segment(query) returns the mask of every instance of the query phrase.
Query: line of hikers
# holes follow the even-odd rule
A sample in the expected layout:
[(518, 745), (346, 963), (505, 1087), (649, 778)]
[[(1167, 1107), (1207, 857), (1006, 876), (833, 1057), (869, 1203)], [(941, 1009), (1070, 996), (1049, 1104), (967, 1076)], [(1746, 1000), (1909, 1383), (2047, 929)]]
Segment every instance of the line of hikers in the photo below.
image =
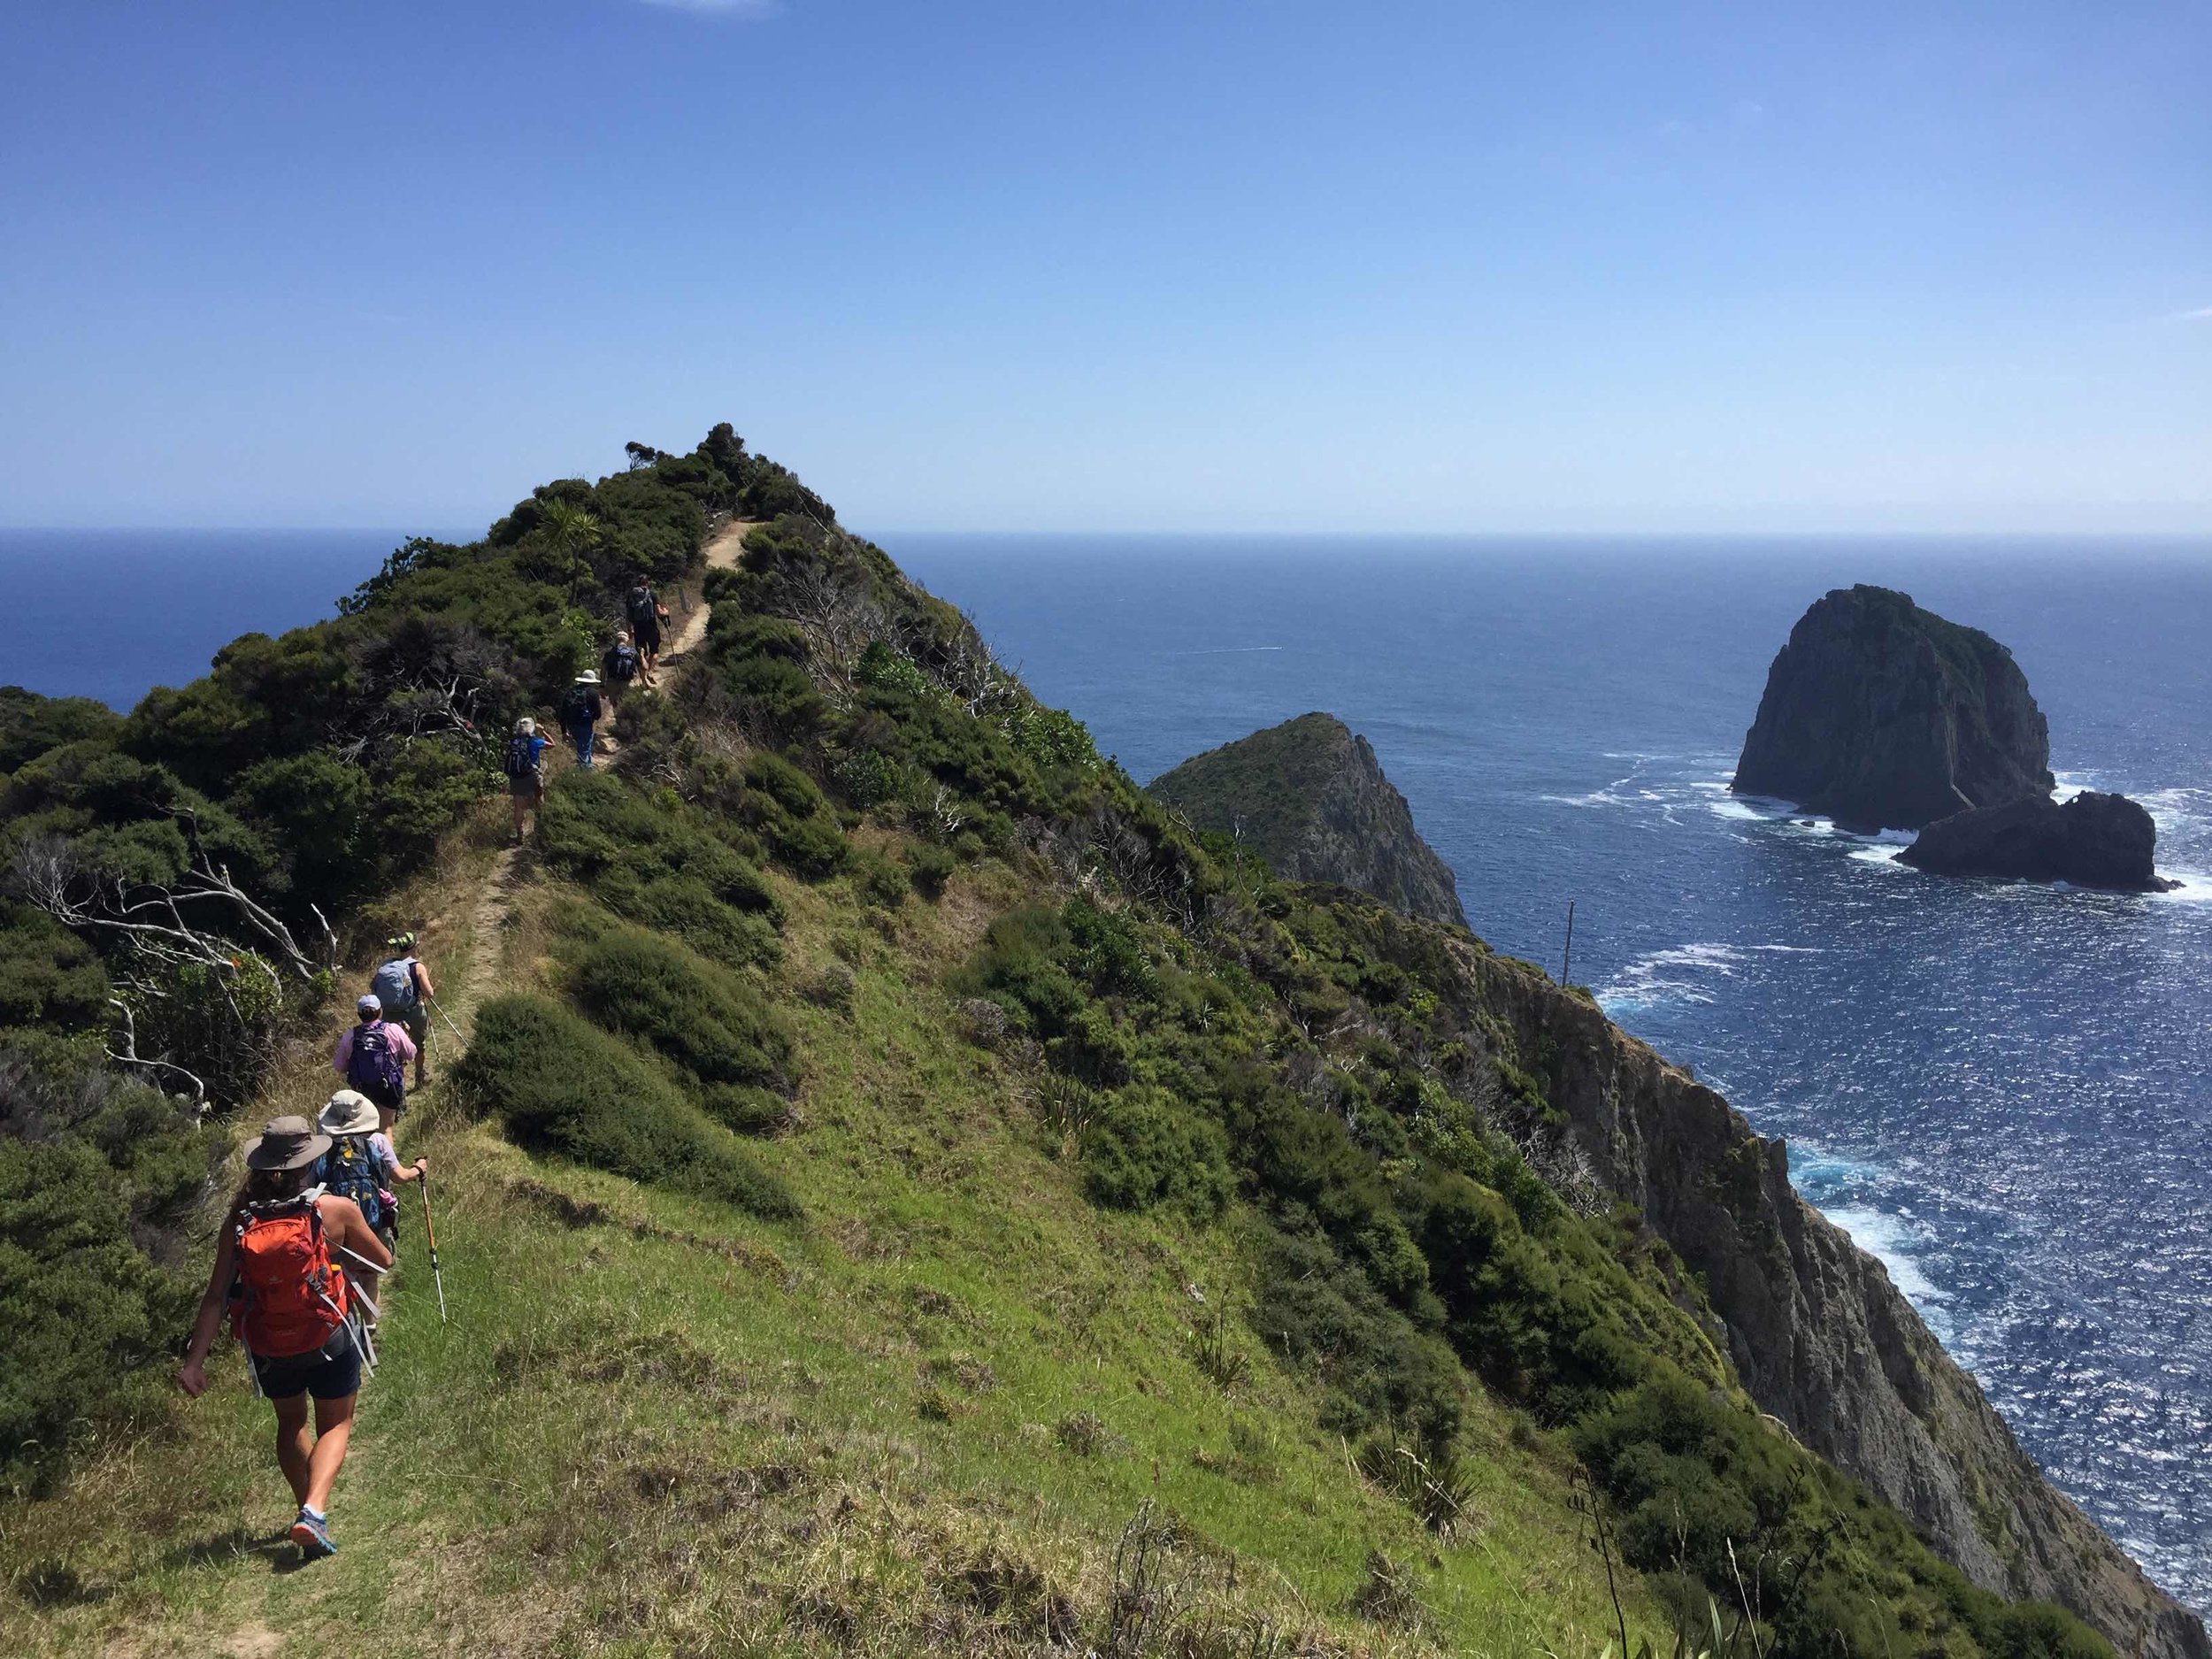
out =
[(373, 1370), (383, 1278), (396, 1258), (399, 1186), (427, 1179), (428, 1160), (400, 1163), (392, 1137), (405, 1108), (408, 1065), (419, 1088), (425, 1081), (434, 987), (412, 933), (395, 935), (357, 1007), (357, 1022), (338, 1039), (332, 1064), (343, 1081), (311, 1123), (299, 1115), (273, 1118), (244, 1150), (248, 1175), (229, 1209), (178, 1380), (188, 1395), (197, 1398), (208, 1388), (205, 1363), (225, 1312), (246, 1349), (253, 1386), (274, 1407), (277, 1460), (299, 1507), (288, 1533), (308, 1560), (335, 1553), (327, 1519), (331, 1493), (346, 1453), (364, 1372)]
[[(394, 935), (331, 1061), (342, 1082), (312, 1123), (300, 1115), (274, 1118), (245, 1148), (246, 1179), (232, 1201), (177, 1380), (196, 1399), (209, 1388), (205, 1365), (225, 1313), (246, 1349), (253, 1386), (275, 1409), (277, 1460), (299, 1507), (288, 1534), (309, 1560), (336, 1552), (327, 1519), (332, 1491), (346, 1455), (360, 1383), (373, 1368), (383, 1276), (396, 1262), (399, 1186), (424, 1180), (425, 1225), (436, 1275), (435, 1234), (429, 1232), (426, 1158), (401, 1164), (394, 1138), (405, 1108), (410, 1065), (417, 1089), (426, 1082), (435, 987), (411, 933)], [(633, 683), (656, 687), (666, 609), (641, 575), (625, 595), (626, 619), (601, 662), (606, 676), (584, 671), (562, 699), (557, 718), (582, 766), (592, 765), (595, 728)], [(542, 804), (544, 739), (529, 718), (518, 720), (503, 757), (519, 839), (526, 810)]]
[[(596, 729), (603, 719), (611, 718), (618, 698), (634, 684), (657, 688), (664, 627), (671, 614), (642, 574), (634, 578), (623, 599), (626, 626), (618, 629), (597, 669), (579, 672), (556, 707), (556, 721), (574, 749), (579, 766), (593, 766)], [(508, 780), (517, 841), (526, 838), (526, 816), (543, 804), (543, 754), (548, 743), (533, 718), (518, 720), (503, 755), (503, 771)]]

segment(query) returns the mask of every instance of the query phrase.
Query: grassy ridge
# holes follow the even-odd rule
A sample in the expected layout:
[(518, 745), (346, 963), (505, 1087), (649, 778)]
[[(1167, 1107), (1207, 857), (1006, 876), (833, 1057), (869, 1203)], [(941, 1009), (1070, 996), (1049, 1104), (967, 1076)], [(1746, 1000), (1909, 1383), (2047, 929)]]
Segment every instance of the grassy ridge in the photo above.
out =
[[(1004, 872), (963, 880), (942, 908), (903, 908), (888, 932), (854, 889), (787, 887), (787, 963), (776, 980), (810, 1064), (801, 1135), (754, 1148), (817, 1222), (780, 1225), (569, 1163), (537, 1163), (480, 1122), (445, 1110), (409, 1146), (433, 1157), (452, 1326), (437, 1325), (414, 1239), (337, 1510), (344, 1553), (306, 1573), (280, 1572), (279, 1492), (265, 1459), (266, 1414), (235, 1378), (170, 1441), (124, 1450), (85, 1472), (68, 1498), (12, 1513), (8, 1546), (20, 1572), (0, 1626), (36, 1652), (91, 1651), (120, 1633), (146, 1653), (207, 1651), (234, 1633), (311, 1634), (321, 1652), (683, 1652), (760, 1641), (787, 1651), (1015, 1650), (1064, 1625), (1095, 1641), (1106, 1627), (1115, 1546), (1141, 1511), (1163, 1535), (1178, 1629), (1409, 1651), (1595, 1652), (1611, 1619), (1596, 1559), (1578, 1542), (1563, 1451), (1504, 1409), (1477, 1402), (1471, 1505), (1481, 1523), (1448, 1551), (1386, 1494), (1348, 1473), (1342, 1443), (1316, 1428), (1314, 1398), (1233, 1325), (1230, 1343), (1254, 1362), (1227, 1390), (1200, 1364), (1206, 1312), (1248, 1294), (1247, 1256), (1236, 1230), (1101, 1211), (1084, 1195), (1082, 1165), (1038, 1118), (1027, 1080), (954, 1033), (948, 1000), (916, 971), (961, 960), (975, 910), (1012, 896)], [(500, 980), (553, 994), (561, 972), (553, 891), (529, 895)], [(1381, 1624), (1353, 1614), (1376, 1549), (1394, 1559), (1423, 1608)], [(797, 994), (837, 964), (853, 976), (849, 1005), (829, 1008)]]
[[(456, 1325), (427, 1324), (419, 1263), (411, 1263), (341, 1511), (349, 1553), (309, 1574), (277, 1573), (255, 1527), (275, 1490), (244, 1399), (111, 1446), (56, 1495), (10, 1507), (4, 1628), (39, 1650), (204, 1651), (210, 1622), (234, 1646), (334, 1624), (336, 1651), (1003, 1650), (1078, 1640), (1123, 1654), (1373, 1650), (1594, 1653), (1612, 1636), (1707, 1631), (1779, 1659), (1846, 1652), (2073, 1659), (2105, 1650), (2070, 1620), (1973, 1590), (1863, 1491), (1763, 1424), (1703, 1327), (1701, 1294), (1633, 1214), (1531, 1162), (1555, 1121), (1544, 1039), (1519, 1042), (1470, 990), (1480, 946), (1337, 892), (1283, 884), (1225, 841), (1198, 841), (994, 661), (964, 619), (811, 511), (756, 530), (674, 697), (629, 701), (619, 774), (563, 777), (499, 947), (474, 950), (477, 1049), (409, 1125), (440, 1167)], [(480, 916), (465, 870), (417, 907), (464, 933)], [(262, 1103), (311, 1106), (328, 1080), (308, 1059)]]

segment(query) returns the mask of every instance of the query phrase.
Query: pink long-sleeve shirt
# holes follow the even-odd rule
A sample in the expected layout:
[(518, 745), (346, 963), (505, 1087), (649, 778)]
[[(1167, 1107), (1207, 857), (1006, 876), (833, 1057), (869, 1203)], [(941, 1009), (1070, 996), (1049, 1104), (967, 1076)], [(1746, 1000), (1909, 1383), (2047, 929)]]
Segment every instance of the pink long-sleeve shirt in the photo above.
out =
[[(393, 1021), (386, 1020), (383, 1024), (388, 1041), (403, 1063), (411, 1063), (416, 1058), (417, 1046), (403, 1027)], [(348, 1074), (357, 1026), (347, 1029), (339, 1039), (334, 1059), (334, 1070), (342, 1077)]]

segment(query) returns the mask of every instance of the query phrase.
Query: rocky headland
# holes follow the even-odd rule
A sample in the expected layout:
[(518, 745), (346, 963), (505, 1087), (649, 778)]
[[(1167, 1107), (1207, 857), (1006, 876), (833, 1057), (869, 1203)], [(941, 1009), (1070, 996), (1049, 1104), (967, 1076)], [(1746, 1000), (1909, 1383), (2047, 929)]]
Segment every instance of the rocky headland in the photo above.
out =
[(2061, 805), (2044, 796), (2029, 797), (2005, 805), (1960, 812), (1931, 824), (1897, 857), (1903, 863), (1939, 874), (2068, 882), (2073, 886), (2136, 892), (2168, 891), (2180, 884), (2157, 877), (2154, 868), (2156, 828), (2147, 809), (2123, 795), (2084, 792)]
[(1987, 634), (1948, 621), (1895, 591), (1864, 584), (1828, 593), (1807, 611), (1774, 660), (1732, 784), (1734, 793), (1785, 799), (1856, 830), (1919, 828), (1957, 813), (2050, 795), (2047, 726), (2011, 652)]
[(1278, 873), (1295, 880), (1333, 883), (1363, 892), (1408, 915), (1466, 927), (1452, 871), (1417, 833), (1403, 795), (1387, 780), (1369, 742), (1329, 713), (1312, 712), (1194, 757), (1153, 780), (1147, 791), (1180, 810), (1195, 828), (1229, 834), (1260, 855)]
[(1631, 1202), (1703, 1285), (1724, 1347), (1753, 1398), (1795, 1436), (1901, 1510), (1939, 1552), (1975, 1582), (2004, 1594), (2055, 1600), (2102, 1632), (2122, 1654), (2164, 1659), (2212, 1659), (2212, 1641), (2198, 1619), (2160, 1590), (2112, 1540), (2046, 1479), (1972, 1379), (1945, 1350), (1879, 1263), (1799, 1195), (1790, 1182), (1786, 1143), (1759, 1136), (1726, 1100), (1612, 1025), (1597, 1009), (1519, 964), (1464, 949), (1455, 953), (1463, 1006), (1521, 1051), (1548, 1054), (1547, 1097), (1566, 1120), (1549, 1163), (1578, 1165), (1582, 1180)]

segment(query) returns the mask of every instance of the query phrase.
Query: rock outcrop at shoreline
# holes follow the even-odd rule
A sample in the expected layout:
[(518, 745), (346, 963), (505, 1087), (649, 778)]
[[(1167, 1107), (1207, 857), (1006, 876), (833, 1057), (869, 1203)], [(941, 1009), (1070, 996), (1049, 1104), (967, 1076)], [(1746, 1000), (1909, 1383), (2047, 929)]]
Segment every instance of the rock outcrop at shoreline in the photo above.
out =
[(1407, 914), (1465, 928), (1452, 870), (1419, 835), (1405, 800), (1386, 777), (1369, 743), (1329, 713), (1313, 712), (1195, 757), (1152, 781), (1147, 791), (1180, 810), (1196, 828), (1233, 835), (1291, 879), (1332, 883), (1361, 891)]
[(1973, 1379), (1948, 1356), (1880, 1263), (1798, 1194), (1789, 1180), (1786, 1143), (1760, 1137), (1726, 1100), (1609, 1023), (1596, 1008), (1526, 966), (1468, 949), (1455, 953), (1467, 1005), (1501, 1021), (1523, 1049), (1551, 1054), (1549, 1100), (1568, 1119), (1557, 1156), (1579, 1162), (1587, 1180), (1631, 1202), (1705, 1286), (1724, 1345), (1752, 1396), (1800, 1439), (1907, 1516), (1938, 1551), (1977, 1583), (2010, 1596), (2043, 1598), (2063, 1605), (2108, 1637), (2122, 1654), (2149, 1659), (2212, 1659), (2204, 1624), (2151, 1582), (2134, 1561), (2041, 1475)]
[(1738, 794), (1776, 797), (1826, 814), (1850, 829), (1917, 829), (1958, 812), (2047, 795), (2052, 788), (2047, 724), (2008, 649), (1986, 634), (1947, 621), (1896, 591), (1861, 585), (1831, 592), (1809, 607), (1775, 659), (1731, 787)]
[(1900, 861), (1931, 872), (1955, 876), (2007, 878), (2132, 892), (2162, 892), (2178, 886), (2154, 872), (2155, 826), (2146, 808), (2123, 795), (2084, 792), (2061, 805), (2042, 795), (2001, 806), (1961, 812), (1928, 825), (1913, 844), (1896, 855)]

